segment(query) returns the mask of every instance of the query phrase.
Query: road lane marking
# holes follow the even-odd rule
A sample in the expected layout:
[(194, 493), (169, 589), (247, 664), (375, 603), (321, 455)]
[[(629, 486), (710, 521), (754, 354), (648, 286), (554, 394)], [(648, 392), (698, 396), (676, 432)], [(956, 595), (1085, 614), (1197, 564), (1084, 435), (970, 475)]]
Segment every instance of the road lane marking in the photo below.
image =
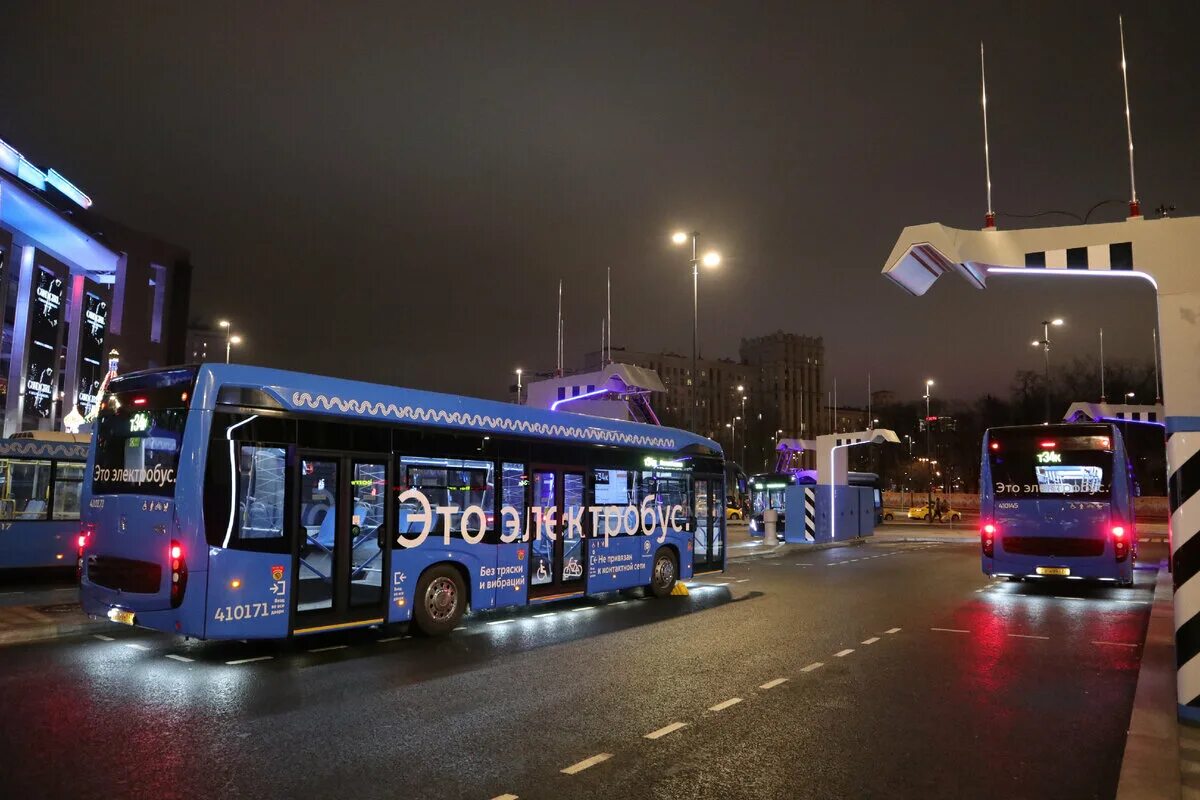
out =
[(511, 619), (505, 619), (488, 621), (486, 624), (490, 626), (509, 624), (514, 622), (517, 620), (509, 618)]
[(839, 658), (844, 657), (854, 652), (854, 649), (845, 649), (834, 654), (834, 656)]
[(105, 635), (97, 634), (93, 634), (94, 638), (103, 641), (109, 642), (114, 641), (114, 638)]
[(405, 636), (394, 636), (376, 640), (376, 643), (387, 643), (396, 641), (409, 637)]
[(607, 605), (611, 606), (615, 606), (623, 604), (629, 601), (625, 600), (627, 599), (623, 599), (621, 600), (612, 602)]
[(751, 579), (747, 578), (745, 579), (741, 579), (734, 581), (737, 583), (742, 583), (747, 582)]
[(179, 655), (173, 654), (168, 654), (164, 657), (174, 660), (186, 663), (194, 662), (194, 659)]
[(507, 793), (505, 794), (496, 796), (490, 799), (492, 800), (519, 800), (519, 796), (511, 793)]
[(892, 628), (885, 631), (886, 634), (894, 634), (900, 632), (902, 629), (898, 627), (894, 627), (896, 628)]
[(764, 690), (768, 690), (777, 686), (787, 681), (787, 678), (777, 678), (759, 686), (759, 688)]
[(1008, 636), (1012, 637), (1021, 638), (1036, 639), (1045, 640), (1049, 640), (1050, 637), (1046, 636), (1036, 635), (1019, 634), (1015, 633), (1009, 633)]
[(333, 645), (317, 648), (313, 648), (308, 650), (309, 653), (318, 653), (344, 649), (348, 647), (347, 643), (346, 644)]
[(546, 612), (544, 613), (534, 614), (533, 617), (536, 618), (544, 618), (556, 616), (557, 612)]
[(1110, 642), (1106, 641), (1093, 641), (1092, 644), (1097, 645), (1104, 645), (1134, 648), (1140, 646), (1136, 643)]
[(148, 651), (150, 648), (147, 646), (139, 643), (131, 642), (124, 642), (124, 646), (134, 649), (144, 651)]
[(613, 756), (607, 753), (600, 753), (560, 770), (562, 774), (573, 775), (605, 761)]
[(966, 634), (971, 632), (969, 630), (959, 629), (954, 629), (935, 627), (931, 627), (930, 630), (933, 631), (947, 632), (960, 633)]
[(687, 723), (679, 722), (674, 722), (666, 726), (644, 735), (645, 739), (655, 740), (686, 727)]
[(815, 662), (801, 669), (801, 672), (804, 673), (810, 672), (819, 668), (823, 666), (823, 662)]
[(738, 697), (734, 697), (710, 707), (708, 710), (716, 712), (721, 711), (734, 705), (741, 702), (743, 700)]
[(861, 642), (861, 644), (865, 645), (869, 645), (879, 641), (880, 637), (872, 637), (868, 639)]
[(273, 656), (266, 655), (257, 657), (235, 660), (225, 662), (226, 665), (240, 665), (274, 659)]
[(462, 625), (453, 629), (454, 631), (465, 630), (466, 630), (467, 626), (463, 625)]

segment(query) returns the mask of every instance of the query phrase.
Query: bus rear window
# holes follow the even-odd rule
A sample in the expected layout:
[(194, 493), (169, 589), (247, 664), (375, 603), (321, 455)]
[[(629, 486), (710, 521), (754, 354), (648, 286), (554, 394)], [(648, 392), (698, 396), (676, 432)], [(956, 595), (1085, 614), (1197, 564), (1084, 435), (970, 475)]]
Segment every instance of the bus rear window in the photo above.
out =
[(998, 436), (991, 441), (989, 453), (992, 487), (996, 498), (1045, 497), (1104, 500), (1109, 497), (1114, 456), (1110, 437), (1105, 435), (1054, 436), (1025, 434), (1020, 436)]
[(92, 476), (94, 494), (143, 494), (167, 496), (174, 494), (180, 446), (187, 414), (187, 408), (147, 408), (143, 405), (135, 405), (129, 397), (125, 401), (109, 399), (104, 405), (99, 418), (95, 464)]

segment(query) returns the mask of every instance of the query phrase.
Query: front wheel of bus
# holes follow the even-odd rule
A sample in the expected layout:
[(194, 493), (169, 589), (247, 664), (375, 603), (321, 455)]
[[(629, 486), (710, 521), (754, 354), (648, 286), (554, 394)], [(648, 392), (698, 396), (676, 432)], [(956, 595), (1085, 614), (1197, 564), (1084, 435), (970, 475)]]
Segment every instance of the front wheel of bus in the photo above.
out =
[(667, 548), (661, 548), (656, 552), (652, 569), (651, 582), (649, 586), (651, 593), (656, 597), (665, 597), (670, 595), (678, 576), (678, 563), (674, 552)]
[(465, 587), (458, 571), (447, 565), (440, 565), (427, 570), (418, 581), (413, 619), (417, 629), (422, 633), (430, 636), (448, 633), (457, 626), (465, 611), (466, 601)]

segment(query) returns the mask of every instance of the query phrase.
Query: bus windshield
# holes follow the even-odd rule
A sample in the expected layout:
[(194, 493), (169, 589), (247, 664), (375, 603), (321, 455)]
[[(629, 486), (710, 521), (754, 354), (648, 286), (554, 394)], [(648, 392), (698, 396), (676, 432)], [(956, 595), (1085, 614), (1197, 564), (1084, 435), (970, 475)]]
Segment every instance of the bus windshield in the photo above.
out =
[(109, 397), (102, 404), (98, 425), (95, 462), (93, 473), (93, 493), (98, 494), (143, 494), (166, 496), (174, 494), (181, 442), (188, 411), (181, 404), (181, 395), (176, 392), (153, 391), (140, 393), (134, 392)]
[(996, 433), (989, 444), (991, 478), (996, 498), (1036, 498), (1050, 496), (1059, 499), (1107, 499), (1110, 495), (1114, 456), (1110, 437), (1102, 435), (1083, 435), (1061, 436), (1033, 431)]

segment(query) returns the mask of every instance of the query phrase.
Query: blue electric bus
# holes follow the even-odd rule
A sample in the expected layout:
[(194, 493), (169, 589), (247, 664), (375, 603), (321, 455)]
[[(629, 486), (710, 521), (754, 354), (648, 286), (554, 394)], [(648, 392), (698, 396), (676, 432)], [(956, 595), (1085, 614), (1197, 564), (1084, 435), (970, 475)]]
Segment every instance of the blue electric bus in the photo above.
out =
[(88, 451), (88, 436), (45, 432), (28, 432), (0, 442), (0, 569), (76, 568), (77, 539), (80, 533), (80, 504), (81, 488)]
[(716, 442), (676, 429), (240, 365), (204, 365), (133, 373), (114, 380), (103, 398), (85, 482), (81, 596), (85, 612), (117, 622), (207, 639), (273, 638), (406, 621), (428, 635), (452, 631), (465, 611), (523, 605), (641, 586), (662, 597), (695, 572), (722, 570), (725, 556), (723, 455)]
[(980, 496), (982, 567), (984, 574), (1016, 580), (1054, 578), (1101, 580), (1131, 586), (1136, 552), (1133, 475), (1120, 431), (1110, 423), (1019, 426), (988, 429), (984, 434)]

